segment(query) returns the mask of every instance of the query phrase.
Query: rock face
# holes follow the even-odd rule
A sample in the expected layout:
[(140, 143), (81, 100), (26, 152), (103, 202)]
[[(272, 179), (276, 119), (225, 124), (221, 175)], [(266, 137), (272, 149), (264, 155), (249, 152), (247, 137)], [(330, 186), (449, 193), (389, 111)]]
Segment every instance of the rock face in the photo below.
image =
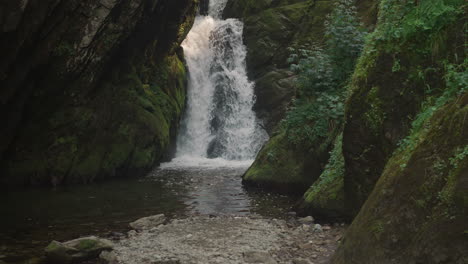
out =
[[(467, 237), (468, 219), (468, 124), (464, 119), (468, 114), (468, 93), (434, 113), (433, 117), (426, 123), (427, 127), (418, 132), (419, 139), (415, 146), (397, 151), (389, 160), (374, 189), (347, 232), (346, 237), (335, 258), (334, 263), (435, 263), (465, 263), (468, 259), (468, 242)], [(402, 161), (406, 166), (402, 167)]]
[[(346, 207), (350, 209), (351, 214), (355, 216), (373, 189), (375, 184), (381, 175), (390, 157), (405, 137), (409, 134), (412, 122), (421, 110), (421, 104), (429, 104), (444, 92), (448, 87), (445, 81), (448, 68), (444, 64), (460, 64), (464, 59), (453, 59), (458, 56), (465, 57), (459, 45), (463, 45), (462, 32), (456, 29), (462, 22), (457, 19), (456, 11), (448, 11), (453, 8), (458, 9), (459, 0), (451, 4), (440, 2), (440, 8), (454, 18), (437, 22), (420, 18), (421, 23), (437, 23), (426, 31), (418, 29), (405, 31), (402, 29), (413, 22), (413, 13), (401, 14), (403, 21), (399, 24), (393, 20), (392, 14), (381, 12), (381, 20), (389, 20), (390, 22), (378, 24), (378, 32), (372, 35), (373, 41), (368, 44), (365, 51), (360, 59), (351, 84), (351, 93), (346, 106), (346, 122), (343, 135), (343, 155), (345, 159), (345, 193)], [(418, 10), (437, 4), (430, 1), (422, 6), (412, 6), (410, 10)], [(403, 31), (404, 35), (393, 38), (387, 36), (397, 30)], [(401, 8), (396, 4), (388, 4), (387, 9), (391, 10)], [(431, 39), (438, 34), (445, 34), (444, 38), (440, 40)], [(391, 23), (396, 23), (390, 28)]]
[(0, 182), (8, 185), (41, 184), (84, 183), (103, 178), (138, 174), (149, 169), (164, 156), (170, 148), (185, 101), (186, 75), (180, 44), (191, 26), (198, 4), (197, 0), (167, 0), (163, 1), (119, 0), (86, 1), (66, 0), (31, 0), (27, 1), (9, 1), (0, 4), (0, 52), (2, 59), (0, 63), (0, 116), (4, 122), (0, 131)]
[[(261, 1), (245, 1), (229, 1), (225, 10), (225, 16), (240, 17), (245, 22), (244, 40), (248, 49), (247, 65), (250, 78), (255, 81), (256, 104), (254, 108), (261, 119), (265, 122), (265, 127), (272, 137), (266, 146), (262, 149), (253, 165), (246, 173), (243, 178), (245, 183), (272, 187), (277, 190), (301, 192), (307, 190), (320, 176), (328, 160), (336, 133), (325, 139), (313, 143), (309, 146), (294, 146), (288, 143), (285, 133), (279, 131), (273, 132), (279, 123), (285, 116), (286, 111), (291, 101), (295, 95), (294, 76), (289, 70), (287, 59), (289, 55), (288, 47), (310, 46), (315, 43), (322, 43), (324, 39), (324, 23), (333, 6), (333, 1), (273, 1), (269, 0)], [(364, 21), (370, 28), (375, 21), (375, 1), (358, 1), (358, 10)]]
[(96, 258), (104, 251), (113, 249), (113, 244), (111, 241), (92, 236), (77, 239), (62, 243), (53, 240), (45, 250), (46, 255), (48, 263), (58, 263), (62, 264), (73, 263), (92, 259)]
[(401, 3), (382, 0), (378, 28), (371, 36), (354, 74), (351, 86), (351, 95), (347, 102), (346, 121), (344, 132), (343, 153), (345, 160), (344, 188), (346, 206), (356, 216), (332, 263), (464, 263), (468, 262), (467, 241), (468, 219), (468, 124), (465, 119), (468, 114), (468, 94), (466, 82), (466, 52), (463, 47), (463, 33), (464, 18), (461, 9), (465, 1), (426, 1), (405, 6), (406, 11), (395, 16), (395, 11), (402, 8)]

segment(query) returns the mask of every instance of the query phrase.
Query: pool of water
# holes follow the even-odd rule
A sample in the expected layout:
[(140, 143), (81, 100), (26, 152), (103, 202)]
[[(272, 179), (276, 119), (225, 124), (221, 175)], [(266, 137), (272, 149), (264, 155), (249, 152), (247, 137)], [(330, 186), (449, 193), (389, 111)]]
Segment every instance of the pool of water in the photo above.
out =
[(111, 232), (124, 232), (128, 230), (128, 223), (142, 217), (162, 213), (171, 218), (200, 214), (215, 215), (225, 214), (242, 215), (258, 214), (264, 216), (280, 218), (285, 217), (295, 198), (272, 194), (259, 190), (252, 189), (246, 190), (241, 183), (241, 176), (248, 167), (248, 163), (221, 164), (216, 161), (208, 162), (199, 162), (194, 164), (176, 160), (172, 163), (164, 164), (142, 179), (119, 179), (91, 185), (45, 189), (21, 190), (5, 192), (0, 195), (1, 216), (0, 221), (0, 259), (7, 261), (18, 261), (42, 254), (42, 249), (52, 240), (67, 240), (87, 235), (98, 235), (105, 236)]

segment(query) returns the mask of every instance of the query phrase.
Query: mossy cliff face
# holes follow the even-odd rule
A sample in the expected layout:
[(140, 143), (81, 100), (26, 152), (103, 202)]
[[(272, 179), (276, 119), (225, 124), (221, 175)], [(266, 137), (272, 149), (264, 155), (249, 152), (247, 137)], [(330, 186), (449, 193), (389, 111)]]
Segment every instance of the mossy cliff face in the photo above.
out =
[(332, 263), (466, 263), (468, 259), (467, 247), (468, 213), (468, 138), (466, 117), (468, 113), (468, 102), (466, 62), (463, 9), (464, 1), (425, 1), (406, 3), (391, 0), (381, 1), (379, 22), (376, 31), (371, 35), (353, 77), (350, 97), (347, 103), (343, 148), (345, 163), (344, 183), (346, 207), (355, 217)]
[[(309, 47), (314, 44), (321, 44), (324, 40), (324, 25), (327, 16), (333, 8), (333, 1), (229, 1), (225, 11), (225, 15), (242, 18), (245, 24), (244, 40), (248, 49), (247, 62), (249, 77), (255, 81), (256, 104), (255, 109), (259, 117), (264, 120), (266, 129), (273, 137), (260, 152), (257, 159), (244, 176), (244, 181), (250, 183), (305, 191), (320, 175), (327, 162), (334, 138), (339, 132), (335, 131), (327, 138), (322, 138), (307, 145), (295, 146), (289, 143), (283, 129), (278, 127), (279, 121), (284, 118), (287, 109), (296, 94), (295, 87), (295, 76), (289, 69), (287, 61), (289, 55), (288, 47)], [(359, 1), (360, 7), (360, 14), (373, 14), (375, 9), (372, 1)], [(270, 158), (274, 153), (275, 159)]]
[(390, 0), (381, 2), (379, 23), (375, 32), (371, 35), (355, 71), (350, 88), (351, 94), (346, 103), (346, 124), (344, 128), (343, 154), (345, 159), (345, 191), (347, 206), (352, 215), (356, 214), (373, 189), (391, 155), (402, 139), (408, 135), (412, 120), (421, 109), (421, 105), (428, 97), (440, 95), (446, 87), (444, 79), (447, 63), (459, 63), (463, 61), (463, 23), (460, 13), (462, 1), (426, 1), (404, 4)]
[[(277, 1), (269, 0), (229, 0), (225, 9), (224, 16), (229, 17), (240, 18), (244, 23), (244, 41), (248, 49), (247, 64), (249, 78), (256, 82), (255, 91), (257, 98), (255, 109), (256, 113), (264, 122), (267, 131), (271, 134), (281, 119), (285, 117), (286, 110), (295, 94), (294, 77), (287, 62), (289, 55), (288, 47), (309, 47), (314, 43), (322, 43), (324, 39), (324, 24), (326, 17), (331, 11), (333, 7), (333, 0), (281, 0)], [(368, 27), (372, 27), (376, 16), (375, 1), (371, 0), (356, 1), (360, 14)]]
[(149, 169), (166, 154), (176, 133), (179, 117), (184, 107), (186, 83), (186, 71), (183, 61), (183, 54), (179, 46), (192, 24), (198, 4), (197, 0), (156, 1), (118, 0), (85, 1), (63, 0), (47, 0), (43, 1), (17, 1), (17, 5), (3, 3), (0, 18), (2, 25), (0, 76), (1, 96), (0, 109), (1, 118), (7, 122), (0, 132), (1, 176), (0, 181), (4, 184), (43, 184), (84, 183), (103, 178), (131, 175), (136, 176)]
[(468, 112), (468, 92), (465, 95), (457, 98), (432, 114), (420, 129), (414, 130), (410, 137), (414, 142), (411, 146), (398, 149), (389, 160), (373, 191), (348, 230), (333, 263), (465, 263), (468, 259), (468, 235), (468, 123), (466, 119)]

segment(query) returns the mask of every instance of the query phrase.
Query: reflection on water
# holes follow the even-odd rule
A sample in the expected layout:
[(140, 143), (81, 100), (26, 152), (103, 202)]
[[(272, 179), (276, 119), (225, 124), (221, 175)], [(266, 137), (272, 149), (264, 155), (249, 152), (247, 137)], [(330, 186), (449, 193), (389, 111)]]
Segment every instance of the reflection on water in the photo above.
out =
[(243, 166), (221, 167), (206, 167), (172, 166), (168, 165), (161, 169), (156, 169), (145, 178), (139, 179), (118, 180), (92, 185), (59, 188), (55, 190), (41, 189), (5, 192), (0, 195), (0, 204), (2, 211), (0, 222), (0, 256), (5, 255), (11, 260), (38, 255), (51, 240), (68, 240), (81, 236), (94, 234), (105, 235), (112, 231), (123, 232), (127, 230), (128, 223), (141, 217), (162, 213), (172, 217), (182, 217), (195, 214), (227, 214), (246, 215), (254, 213), (274, 217), (283, 217), (292, 203), (291, 198), (274, 195), (258, 191), (246, 191), (241, 184), (241, 177), (247, 167)]

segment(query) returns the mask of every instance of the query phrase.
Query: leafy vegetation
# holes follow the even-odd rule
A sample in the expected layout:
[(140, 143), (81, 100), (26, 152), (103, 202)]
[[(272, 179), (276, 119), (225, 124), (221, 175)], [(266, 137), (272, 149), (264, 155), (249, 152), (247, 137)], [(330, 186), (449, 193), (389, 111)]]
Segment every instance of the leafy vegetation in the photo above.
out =
[[(446, 104), (446, 103), (463, 94), (468, 90), (468, 72), (467, 68), (468, 64), (468, 60), (465, 59), (464, 63), (458, 65), (446, 63), (445, 68), (446, 75), (444, 76), (446, 89), (444, 91), (440, 96), (427, 96), (426, 100), (423, 104), (420, 112), (413, 121), (411, 130), (408, 137), (404, 138), (399, 144), (399, 149), (396, 150), (401, 152), (408, 149), (414, 149), (419, 143), (421, 139), (420, 134), (429, 127), (428, 121), (434, 114), (438, 110)], [(401, 167), (406, 168), (406, 162), (402, 162)]]
[(308, 145), (320, 138), (326, 137), (329, 131), (333, 131), (342, 123), (344, 111), (345, 86), (355, 66), (356, 61), (363, 47), (365, 32), (358, 20), (356, 8), (353, 0), (339, 0), (335, 5), (334, 9), (325, 22), (326, 36), (325, 48), (314, 46), (310, 49), (303, 47), (298, 49), (290, 48), (291, 55), (288, 61), (291, 65), (291, 70), (298, 74), (297, 81), (298, 90), (296, 99), (283, 124), (287, 132), (287, 137), (290, 142), (296, 145)]

